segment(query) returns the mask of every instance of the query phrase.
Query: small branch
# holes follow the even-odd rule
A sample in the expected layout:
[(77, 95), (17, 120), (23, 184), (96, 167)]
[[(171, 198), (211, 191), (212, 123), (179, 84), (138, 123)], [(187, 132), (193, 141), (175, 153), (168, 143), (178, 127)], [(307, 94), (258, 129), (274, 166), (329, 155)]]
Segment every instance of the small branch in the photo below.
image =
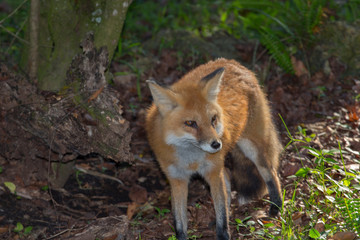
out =
[(24, 0), (16, 9), (0, 21), (0, 24), (2, 24), (5, 20), (9, 18), (17, 12), (28, 0)]
[(38, 0), (31, 0), (31, 5), (30, 20), (29, 25), (30, 23), (30, 29), (29, 33), (30, 35), (30, 47), (28, 59), (29, 69), (29, 75), (30, 79), (34, 81), (36, 84), (37, 80), (38, 60), (38, 45), (39, 25), (39, 21), (40, 1)]
[(22, 42), (28, 44), (30, 44), (30, 42), (19, 37), (18, 36), (7, 29), (2, 25), (0, 23), (0, 28), (4, 29), (3, 30), (11, 35)]
[(112, 180), (117, 182), (124, 186), (124, 184), (120, 179), (104, 174), (94, 171), (90, 170), (87, 170), (77, 165), (75, 165), (75, 169), (80, 171), (86, 174), (88, 174), (94, 176), (103, 178)]
[[(17, 36), (18, 36), (20, 32), (23, 28), (25, 25), (27, 21), (27, 19), (26, 19), (19, 28), (15, 34)], [(13, 45), (16, 38), (14, 37), (10, 43), (10, 44), (6, 52), (7, 54), (10, 50), (12, 45)]]

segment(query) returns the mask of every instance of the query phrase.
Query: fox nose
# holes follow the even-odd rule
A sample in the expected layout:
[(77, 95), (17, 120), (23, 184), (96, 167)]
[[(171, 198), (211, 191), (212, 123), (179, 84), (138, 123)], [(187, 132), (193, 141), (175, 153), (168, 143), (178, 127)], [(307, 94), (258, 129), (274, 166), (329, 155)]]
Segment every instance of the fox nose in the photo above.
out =
[(220, 142), (216, 140), (211, 143), (211, 147), (216, 150), (220, 148), (221, 146), (221, 142)]

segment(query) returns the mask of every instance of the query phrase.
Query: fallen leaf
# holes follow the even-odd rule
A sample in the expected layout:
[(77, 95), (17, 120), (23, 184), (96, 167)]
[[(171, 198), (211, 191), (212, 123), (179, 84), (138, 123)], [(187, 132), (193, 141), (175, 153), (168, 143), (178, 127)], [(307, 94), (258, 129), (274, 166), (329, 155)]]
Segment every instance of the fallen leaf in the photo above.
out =
[(298, 212), (296, 214), (295, 212), (292, 216), (292, 219), (295, 226), (298, 226), (302, 224), (302, 216), (305, 214)]
[(287, 176), (295, 175), (297, 172), (301, 167), (302, 166), (298, 163), (295, 163), (287, 162), (284, 167), (283, 174), (284, 177), (289, 177)]
[(332, 238), (330, 239), (337, 240), (352, 240), (356, 238), (356, 234), (352, 232), (339, 232), (335, 234), (334, 234)]
[(101, 88), (97, 90), (94, 94), (92, 94), (88, 100), (88, 103), (92, 101), (93, 100), (98, 97), (99, 94), (103, 91), (104, 87), (103, 85)]
[(133, 202), (140, 203), (145, 203), (147, 200), (147, 190), (143, 187), (139, 185), (135, 184), (131, 187), (131, 188), (129, 192), (129, 197)]
[(356, 107), (354, 106), (349, 106), (348, 108), (349, 114), (348, 112), (349, 121), (352, 122), (357, 122), (359, 120), (359, 116), (357, 114)]
[(293, 67), (295, 71), (295, 75), (298, 77), (300, 77), (304, 75), (309, 75), (309, 72), (302, 61), (301, 60), (297, 60), (294, 56), (291, 56), (291, 60)]
[(319, 223), (316, 224), (314, 228), (319, 232), (322, 233), (324, 230), (325, 232), (325, 227), (324, 223), (319, 222)]
[(116, 240), (118, 236), (119, 235), (114, 235), (107, 237), (103, 238), (103, 240)]
[(129, 220), (131, 220), (137, 209), (139, 205), (135, 202), (132, 202), (132, 203), (128, 205), (127, 212), (127, 216)]
[(5, 227), (0, 227), (0, 234), (1, 234), (5, 233), (9, 231), (9, 229), (6, 225)]

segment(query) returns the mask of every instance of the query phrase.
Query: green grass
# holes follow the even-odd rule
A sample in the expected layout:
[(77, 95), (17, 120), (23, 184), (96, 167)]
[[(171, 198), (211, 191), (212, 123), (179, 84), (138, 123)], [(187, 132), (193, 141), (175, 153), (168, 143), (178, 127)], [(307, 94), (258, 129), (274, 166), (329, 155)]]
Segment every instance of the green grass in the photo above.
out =
[[(343, 151), (339, 143), (337, 149), (318, 149), (310, 146), (312, 139), (307, 139), (306, 131), (302, 127), (297, 136), (293, 136), (286, 127), (290, 141), (286, 148), (294, 147), (293, 151), (299, 152), (297, 148), (302, 148), (307, 150), (307, 156), (302, 158), (303, 167), (299, 169), (295, 175), (288, 177), (294, 180), (292, 183), (284, 187), (284, 203), (281, 209), (280, 218), (268, 223), (261, 223), (261, 229), (255, 229), (253, 220), (249, 217), (243, 220), (235, 219), (235, 224), (240, 235), (246, 236), (249, 239), (327, 239), (336, 233), (341, 232), (351, 232), (359, 236), (360, 232), (360, 170), (347, 170), (343, 157)], [(315, 227), (323, 224), (323, 230), (318, 231)], [(245, 228), (247, 233), (243, 234)]]

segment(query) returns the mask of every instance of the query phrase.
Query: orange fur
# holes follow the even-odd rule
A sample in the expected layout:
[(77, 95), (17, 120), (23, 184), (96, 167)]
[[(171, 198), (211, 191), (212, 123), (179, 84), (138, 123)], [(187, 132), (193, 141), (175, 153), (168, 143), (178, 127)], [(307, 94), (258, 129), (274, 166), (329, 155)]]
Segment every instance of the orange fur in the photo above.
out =
[[(236, 162), (234, 171), (248, 165), (249, 159), (257, 166), (257, 176), (264, 180), (259, 182), (260, 186), (254, 190), (256, 196), (264, 195), (264, 183), (268, 187), (271, 199), (278, 205), (279, 201), (280, 184), (277, 174), (280, 145), (276, 132), (271, 119), (270, 112), (266, 98), (260, 87), (254, 74), (234, 60), (219, 59), (198, 67), (187, 74), (169, 88), (161, 87), (153, 82), (148, 82), (155, 102), (148, 110), (146, 121), (146, 126), (149, 142), (163, 171), (169, 180), (172, 190), (172, 205), (175, 218), (175, 227), (178, 239), (185, 239), (187, 226), (186, 214), (187, 186), (190, 176), (194, 173), (200, 173), (209, 184), (214, 203), (217, 219), (217, 239), (229, 239), (228, 228), (228, 221), (230, 184), (224, 168), (225, 155), (232, 151)], [(252, 175), (246, 179), (241, 177), (241, 172), (236, 172), (234, 176), (236, 182), (240, 185), (251, 181)], [(244, 152), (243, 156), (237, 153)], [(247, 200), (248, 196), (243, 196)]]

